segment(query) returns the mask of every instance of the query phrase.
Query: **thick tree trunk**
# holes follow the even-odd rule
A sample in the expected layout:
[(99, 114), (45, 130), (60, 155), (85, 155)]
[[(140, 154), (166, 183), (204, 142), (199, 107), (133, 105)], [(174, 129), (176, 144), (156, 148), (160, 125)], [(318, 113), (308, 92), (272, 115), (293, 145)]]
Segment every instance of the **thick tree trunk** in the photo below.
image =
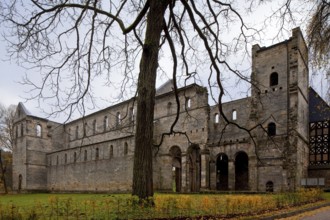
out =
[(168, 4), (168, 0), (149, 0), (150, 4), (147, 20), (147, 26), (143, 51), (140, 63), (140, 71), (138, 81), (138, 88), (137, 107), (135, 143), (134, 165), (133, 172), (133, 189), (132, 194), (137, 195), (141, 200), (153, 196), (153, 175), (152, 160), (153, 138), (153, 124), (154, 114), (155, 92), (155, 86), (158, 63), (158, 55), (160, 38), (163, 26), (163, 19), (166, 8)]
[(5, 175), (6, 173), (6, 169), (4, 167), (2, 157), (2, 152), (0, 149), (0, 164), (1, 176), (1, 180), (3, 183), (5, 194), (8, 194), (8, 191), (6, 181)]

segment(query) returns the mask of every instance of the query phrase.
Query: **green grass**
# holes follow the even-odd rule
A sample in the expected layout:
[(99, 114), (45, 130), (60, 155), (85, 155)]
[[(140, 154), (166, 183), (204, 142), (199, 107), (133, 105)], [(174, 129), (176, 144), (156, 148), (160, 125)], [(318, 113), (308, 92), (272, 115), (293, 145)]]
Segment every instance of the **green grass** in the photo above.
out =
[[(139, 204), (137, 198), (127, 194), (28, 194), (6, 195), (0, 195), (0, 219), (129, 219), (185, 217), (202, 216), (219, 216), (223, 217), (230, 216), (252, 215), (256, 213), (261, 213), (266, 211), (286, 208), (312, 201), (316, 201), (320, 196), (320, 191), (314, 190), (303, 190), (297, 193), (246, 195), (212, 194), (156, 194), (154, 197), (155, 206), (151, 207), (148, 203)], [(325, 200), (330, 201), (330, 193), (323, 193), (322, 196)]]

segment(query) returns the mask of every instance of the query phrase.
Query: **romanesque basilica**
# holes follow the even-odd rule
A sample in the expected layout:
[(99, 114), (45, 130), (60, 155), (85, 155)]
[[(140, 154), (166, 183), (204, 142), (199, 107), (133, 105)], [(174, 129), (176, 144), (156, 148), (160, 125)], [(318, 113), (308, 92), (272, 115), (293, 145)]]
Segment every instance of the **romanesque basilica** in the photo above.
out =
[[(159, 191), (196, 192), (203, 190), (240, 191), (291, 191), (309, 183), (330, 187), (329, 123), (330, 117), (330, 108), (309, 85), (308, 51), (300, 29), (293, 29), (290, 39), (268, 47), (252, 46), (252, 66), (251, 79), (258, 83), (251, 87), (251, 96), (221, 104), (227, 119), (251, 131), (242, 130), (233, 124), (225, 123), (219, 112), (219, 105), (211, 106), (208, 102), (208, 92), (206, 88), (196, 84), (189, 85), (179, 89), (180, 102), (182, 106), (179, 119), (174, 129), (186, 134), (174, 134), (166, 137), (159, 148), (155, 149), (153, 161), (153, 171), (154, 190)], [(31, 115), (21, 102), (18, 106), (15, 117), (15, 140), (13, 152), (13, 189), (17, 191), (118, 192), (130, 191), (132, 187), (135, 121), (136, 108), (133, 98), (65, 124), (60, 124), (37, 116)], [(157, 144), (163, 133), (168, 131), (176, 116), (176, 104), (171, 81), (157, 89), (154, 122), (154, 139)]]

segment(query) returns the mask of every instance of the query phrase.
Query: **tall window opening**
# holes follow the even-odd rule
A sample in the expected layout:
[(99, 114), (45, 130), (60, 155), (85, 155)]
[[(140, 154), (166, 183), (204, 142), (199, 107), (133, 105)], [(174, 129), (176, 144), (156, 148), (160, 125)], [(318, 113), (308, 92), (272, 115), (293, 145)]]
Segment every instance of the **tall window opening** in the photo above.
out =
[(186, 98), (186, 104), (185, 102), (186, 106), (186, 109), (190, 109), (191, 107), (191, 99), (190, 98)]
[(273, 72), (270, 76), (270, 86), (273, 86), (278, 85), (278, 73), (277, 72)]
[(116, 124), (118, 127), (121, 123), (121, 116), (120, 112), (117, 112), (116, 119)]
[(74, 154), (74, 164), (77, 160), (77, 155), (75, 151)]
[(75, 138), (78, 139), (79, 135), (78, 137), (79, 133), (79, 126), (76, 126), (75, 134)]
[(20, 131), (22, 137), (23, 135), (23, 123), (21, 123), (20, 126)]
[(218, 124), (219, 122), (219, 115), (217, 112), (214, 116), (214, 120), (215, 124)]
[(108, 116), (105, 116), (104, 119), (104, 123), (103, 128), (104, 126), (104, 131), (106, 131), (109, 123)]
[(84, 161), (87, 161), (87, 150), (85, 150), (84, 153)]
[(87, 122), (85, 122), (84, 125), (83, 129), (84, 133), (84, 137), (87, 136)]
[(135, 112), (134, 113), (134, 109), (135, 108), (131, 107), (129, 113), (130, 122), (134, 122)]
[(42, 135), (42, 128), (40, 124), (37, 124), (36, 127), (36, 135), (37, 137), (41, 137)]
[(237, 120), (237, 110), (234, 109), (232, 112), (232, 120)]
[(110, 158), (114, 157), (113, 156), (113, 145), (111, 145), (110, 148)]
[(275, 136), (276, 134), (276, 124), (272, 122), (268, 124), (268, 128), (267, 131), (269, 136)]
[(97, 130), (97, 123), (95, 119), (93, 122), (93, 134), (96, 134)]
[(95, 156), (95, 160), (98, 160), (99, 158), (99, 148), (96, 148)]
[(66, 165), (67, 163), (67, 154), (65, 154), (64, 161)]
[(125, 142), (124, 147), (124, 155), (127, 155), (128, 153), (128, 146), (127, 142)]

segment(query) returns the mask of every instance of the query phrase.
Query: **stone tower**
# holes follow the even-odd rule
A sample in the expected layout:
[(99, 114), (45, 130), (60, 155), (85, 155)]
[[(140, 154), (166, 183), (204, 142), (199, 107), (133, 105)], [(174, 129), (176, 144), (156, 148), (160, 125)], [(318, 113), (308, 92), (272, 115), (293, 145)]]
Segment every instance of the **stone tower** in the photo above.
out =
[(299, 28), (294, 28), (290, 39), (268, 47), (261, 47), (258, 45), (254, 45), (252, 51), (252, 79), (254, 83), (252, 87), (251, 111), (250, 118), (251, 127), (258, 126), (254, 133), (258, 169), (257, 178), (257, 191), (261, 190), (265, 187), (271, 188), (276, 187), (275, 191), (286, 190), (295, 190), (300, 184), (300, 179), (307, 176), (308, 156), (308, 51), (301, 32)]
[(13, 190), (20, 192), (21, 191), (47, 191), (47, 159), (46, 154), (52, 151), (56, 142), (63, 140), (63, 138), (59, 138), (53, 139), (54, 130), (59, 127), (59, 124), (45, 119), (34, 116), (24, 107), (23, 103), (19, 103), (16, 110), (14, 122), (15, 136), (13, 151)]

